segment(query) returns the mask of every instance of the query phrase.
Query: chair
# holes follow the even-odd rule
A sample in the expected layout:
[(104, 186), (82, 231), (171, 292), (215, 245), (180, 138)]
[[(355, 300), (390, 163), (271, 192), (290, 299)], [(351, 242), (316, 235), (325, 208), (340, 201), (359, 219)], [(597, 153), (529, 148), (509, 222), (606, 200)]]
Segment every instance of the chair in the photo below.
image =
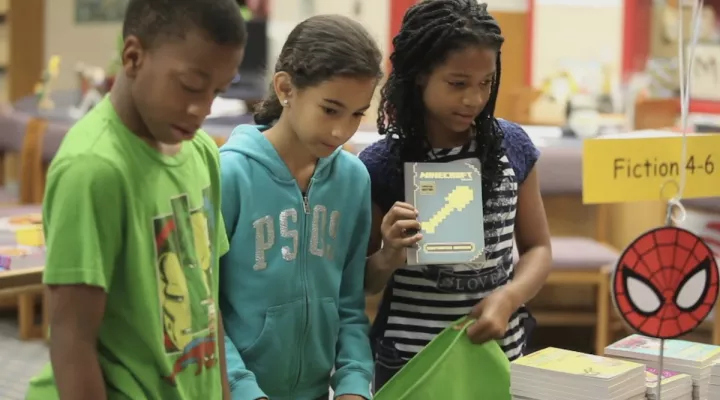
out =
[[(595, 225), (591, 231), (583, 227), (583, 234), (568, 228), (559, 230), (565, 232), (554, 232), (551, 241), (553, 252), (552, 269), (547, 281), (547, 287), (558, 286), (590, 287), (595, 290), (594, 309), (589, 310), (578, 309), (574, 307), (557, 307), (551, 304), (541, 309), (533, 311), (540, 324), (555, 326), (595, 326), (595, 353), (601, 354), (610, 341), (611, 323), (611, 308), (609, 278), (619, 255), (617, 251), (607, 244), (607, 228), (608, 210), (606, 205), (592, 206), (592, 215), (581, 217), (572, 214), (569, 210), (561, 209), (563, 215), (558, 222), (585, 224), (592, 221)], [(582, 154), (581, 141), (566, 146), (546, 147), (537, 165), (543, 198), (563, 197), (579, 206), (582, 190), (581, 160)], [(582, 207), (583, 212), (591, 211), (586, 207)], [(551, 231), (555, 231), (551, 220)]]
[(41, 203), (43, 197), (46, 173), (42, 159), (43, 147), (43, 142), (48, 125), (48, 123), (45, 119), (32, 118), (28, 122), (25, 132), (23, 147), (21, 151), (20, 186), (20, 200), (21, 204), (37, 204)]
[(667, 99), (639, 99), (635, 104), (634, 130), (657, 129), (668, 129), (674, 127), (680, 115), (680, 107), (678, 98), (671, 98)]
[[(42, 318), (38, 318), (36, 310), (41, 300), (44, 296), (44, 285), (42, 285), (42, 274), (45, 261), (45, 250), (26, 243), (28, 247), (28, 253), (15, 256), (11, 256), (10, 270), (0, 273), (0, 299), (9, 299), (12, 305), (17, 304), (19, 333), (20, 339), (24, 340), (43, 337), (46, 330), (46, 309), (43, 303), (41, 307)], [(33, 206), (20, 206), (0, 208), (0, 218), (21, 217), (25, 215), (41, 213), (40, 205)], [(0, 231), (0, 246), (10, 248), (17, 246), (20, 239), (12, 228), (8, 227)], [(25, 221), (18, 224), (26, 225)]]

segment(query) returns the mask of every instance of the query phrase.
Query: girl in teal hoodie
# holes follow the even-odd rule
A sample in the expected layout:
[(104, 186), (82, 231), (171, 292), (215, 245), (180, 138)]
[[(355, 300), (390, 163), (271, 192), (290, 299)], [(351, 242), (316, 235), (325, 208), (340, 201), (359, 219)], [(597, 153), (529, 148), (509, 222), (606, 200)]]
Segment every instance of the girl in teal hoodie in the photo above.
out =
[(228, 376), (234, 400), (304, 400), (327, 399), (331, 386), (337, 399), (369, 399), (373, 364), (369, 341), (363, 289), (366, 253), (371, 224), (370, 185), (368, 172), (359, 159), (341, 148), (355, 133), (370, 102), (381, 74), (382, 56), (373, 39), (360, 24), (343, 16), (314, 16), (298, 25), (289, 35), (276, 64), (270, 94), (255, 115), (256, 125), (238, 126), (220, 152), (222, 179), (222, 209), (231, 250), (221, 259), (220, 307), (224, 321)]

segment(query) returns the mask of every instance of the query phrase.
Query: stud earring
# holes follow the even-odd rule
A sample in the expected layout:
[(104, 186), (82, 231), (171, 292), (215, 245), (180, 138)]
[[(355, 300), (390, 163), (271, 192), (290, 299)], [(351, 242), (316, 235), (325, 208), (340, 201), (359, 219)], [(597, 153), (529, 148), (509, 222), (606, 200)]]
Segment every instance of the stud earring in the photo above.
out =
[(286, 106), (288, 105), (288, 100), (286, 99), (284, 100), (283, 101), (283, 105)]

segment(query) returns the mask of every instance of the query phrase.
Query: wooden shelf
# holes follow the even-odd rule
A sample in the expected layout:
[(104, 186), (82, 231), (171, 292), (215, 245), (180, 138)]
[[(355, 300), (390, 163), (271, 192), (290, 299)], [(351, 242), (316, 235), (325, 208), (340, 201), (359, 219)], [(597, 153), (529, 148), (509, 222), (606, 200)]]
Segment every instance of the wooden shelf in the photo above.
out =
[(44, 48), (45, 26), (45, 0), (0, 0), (0, 10), (7, 9), (6, 16), (7, 38), (6, 43), (7, 53), (6, 62), (8, 73), (6, 80), (8, 101), (13, 102), (34, 92), (34, 87), (41, 75), (45, 62)]

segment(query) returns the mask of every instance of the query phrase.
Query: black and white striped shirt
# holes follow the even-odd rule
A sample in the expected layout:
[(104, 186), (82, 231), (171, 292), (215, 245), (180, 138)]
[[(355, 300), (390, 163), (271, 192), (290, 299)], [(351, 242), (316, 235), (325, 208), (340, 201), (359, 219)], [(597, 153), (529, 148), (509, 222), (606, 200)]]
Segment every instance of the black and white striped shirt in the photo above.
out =
[[(519, 183), (523, 181), (537, 159), (538, 153), (525, 132), (517, 125), (500, 120), (500, 125), (505, 134), (504, 181), (492, 191), (494, 196), (485, 203), (484, 217), (486, 261), (480, 264), (437, 266), (407, 266), (396, 271), (388, 285), (374, 329), (374, 335), (385, 343), (391, 343), (401, 358), (408, 359), (414, 356), (439, 333), (453, 322), (469, 313), (476, 304), (495, 290), (512, 280), (514, 274), (512, 252)], [(360, 157), (368, 167), (373, 185), (373, 200), (386, 213), (394, 202), (403, 199), (402, 182), (393, 183), (392, 173), (388, 173), (390, 156), (384, 157), (382, 151), (387, 152), (387, 143), (385, 139), (362, 151)], [(525, 349), (525, 323), (530, 317), (524, 306), (512, 315), (504, 339), (499, 342), (510, 361), (520, 357)], [(435, 149), (427, 156), (431, 159), (450, 162), (474, 157), (474, 142), (464, 146), (450, 149)]]

